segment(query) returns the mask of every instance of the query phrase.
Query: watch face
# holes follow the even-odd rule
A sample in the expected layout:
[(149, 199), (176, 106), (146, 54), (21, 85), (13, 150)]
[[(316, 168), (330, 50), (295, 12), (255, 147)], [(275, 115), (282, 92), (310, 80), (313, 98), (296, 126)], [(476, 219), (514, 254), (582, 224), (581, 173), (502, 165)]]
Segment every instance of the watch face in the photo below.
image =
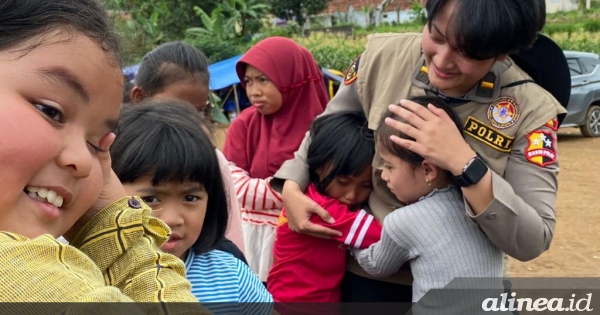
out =
[(475, 184), (480, 181), (482, 177), (486, 174), (488, 168), (484, 162), (479, 158), (475, 158), (475, 159), (464, 172), (463, 175), (464, 178), (470, 185)]

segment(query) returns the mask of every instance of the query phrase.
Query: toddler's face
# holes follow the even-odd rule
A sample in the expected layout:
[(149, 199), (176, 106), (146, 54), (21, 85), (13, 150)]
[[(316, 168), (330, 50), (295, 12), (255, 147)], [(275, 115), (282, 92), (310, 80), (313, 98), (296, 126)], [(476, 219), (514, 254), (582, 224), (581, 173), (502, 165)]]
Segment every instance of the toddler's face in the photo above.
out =
[(153, 216), (160, 219), (171, 228), (171, 236), (169, 240), (162, 245), (161, 249), (182, 259), (185, 260), (188, 251), (196, 241), (201, 233), (206, 213), (208, 200), (209, 197), (202, 184), (196, 182), (186, 181), (182, 183), (176, 182), (164, 182), (157, 185), (152, 185), (152, 175), (139, 178), (136, 182), (123, 184), (129, 195), (135, 195), (140, 196), (154, 211)]
[(397, 198), (400, 201), (405, 204), (409, 204), (413, 203), (423, 196), (427, 194), (430, 190), (423, 174), (419, 169), (415, 169), (409, 162), (403, 160), (392, 154), (380, 146), (379, 154), (383, 162), (383, 167), (381, 175), (382, 179), (386, 182), (388, 187)]
[[(372, 183), (372, 167), (369, 165), (357, 176), (350, 175), (346, 176), (336, 176), (326, 189), (326, 192), (328, 196), (336, 199), (354, 209), (359, 207), (366, 202), (373, 188)], [(325, 178), (327, 175), (318, 169), (317, 173), (321, 179)]]
[(56, 237), (66, 232), (97, 199), (102, 185), (102, 175), (96, 149), (101, 139), (109, 133), (118, 117), (123, 83), (121, 70), (109, 60), (98, 44), (83, 35), (56, 32), (45, 35), (44, 43), (28, 52), (22, 50), (28, 46), (16, 47), (0, 52), (0, 97), (2, 104), (0, 115), (0, 197), (0, 230), (21, 234), (29, 238), (49, 233)]

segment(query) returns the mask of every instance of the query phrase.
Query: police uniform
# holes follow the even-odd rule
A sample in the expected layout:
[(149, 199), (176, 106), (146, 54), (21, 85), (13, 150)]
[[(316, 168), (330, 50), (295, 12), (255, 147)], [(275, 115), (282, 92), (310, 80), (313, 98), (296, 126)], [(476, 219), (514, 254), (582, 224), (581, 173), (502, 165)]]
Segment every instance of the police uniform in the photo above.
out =
[[(411, 33), (397, 34), (377, 34), (369, 36), (365, 51), (347, 70), (342, 87), (328, 105), (323, 115), (349, 110), (364, 111), (368, 119), (370, 129), (376, 130), (382, 114), (389, 105), (410, 97), (427, 94), (442, 97), (461, 118), (465, 140), (483, 159), (492, 171), (492, 183), (494, 199), (482, 213), (476, 215), (466, 203), (466, 214), (476, 221), (494, 244), (509, 255), (521, 260), (533, 259), (549, 248), (555, 225), (555, 208), (558, 169), (556, 131), (558, 127), (557, 116), (566, 112), (551, 94), (533, 82), (529, 76), (508, 58), (502, 62), (497, 62), (486, 76), (461, 98), (451, 98), (443, 96), (429, 82), (421, 48), (421, 34)], [(389, 190), (380, 176), (381, 172), (379, 157), (375, 154), (373, 175), (374, 189), (369, 199), (369, 205), (372, 212), (380, 221), (389, 213), (402, 205)], [(278, 190), (284, 180), (293, 180), (304, 188), (309, 184), (306, 154), (309, 140), (307, 136), (292, 160), (285, 162), (271, 183)], [(410, 285), (412, 279), (406, 270), (401, 270), (398, 274), (382, 280)], [(367, 277), (354, 260), (349, 260), (348, 271)]]

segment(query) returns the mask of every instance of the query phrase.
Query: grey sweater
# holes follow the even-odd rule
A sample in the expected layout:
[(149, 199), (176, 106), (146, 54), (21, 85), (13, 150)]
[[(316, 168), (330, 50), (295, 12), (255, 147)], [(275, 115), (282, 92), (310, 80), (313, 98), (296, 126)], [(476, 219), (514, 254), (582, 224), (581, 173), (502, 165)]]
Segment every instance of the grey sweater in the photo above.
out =
[(503, 253), (495, 247), (475, 222), (466, 215), (463, 197), (454, 185), (443, 189), (437, 190), (415, 203), (393, 211), (384, 220), (382, 236), (380, 241), (363, 250), (355, 250), (354, 253), (360, 265), (370, 274), (377, 277), (384, 277), (394, 273), (409, 260), (414, 279), (413, 288), (413, 302), (416, 302), (431, 289), (441, 289), (456, 277), (503, 277)]

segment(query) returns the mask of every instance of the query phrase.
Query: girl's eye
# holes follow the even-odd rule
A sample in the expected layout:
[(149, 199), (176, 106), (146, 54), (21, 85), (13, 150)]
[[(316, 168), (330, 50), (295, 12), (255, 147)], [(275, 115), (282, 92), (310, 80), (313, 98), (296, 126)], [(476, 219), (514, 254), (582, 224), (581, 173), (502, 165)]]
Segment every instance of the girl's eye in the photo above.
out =
[(244, 79), (244, 83), (247, 85), (248, 84), (250, 84), (250, 79)]
[(343, 186), (348, 184), (348, 181), (343, 179), (338, 179), (337, 182), (341, 185)]
[(99, 152), (106, 152), (106, 150), (104, 150), (97, 146), (93, 144), (88, 141), (87, 144), (91, 146), (94, 150), (94, 151)]
[(51, 106), (43, 104), (38, 103), (33, 105), (41, 112), (49, 118), (58, 122), (64, 122), (64, 117), (63, 113), (59, 110)]
[(196, 196), (188, 195), (184, 197), (184, 200), (187, 202), (195, 202), (200, 200), (200, 198)]
[(161, 201), (159, 200), (154, 196), (144, 196), (146, 197), (141, 197), (142, 200), (146, 203), (157, 203)]
[(260, 80), (261, 83), (264, 83), (269, 81), (269, 79), (264, 77), (261, 77)]

